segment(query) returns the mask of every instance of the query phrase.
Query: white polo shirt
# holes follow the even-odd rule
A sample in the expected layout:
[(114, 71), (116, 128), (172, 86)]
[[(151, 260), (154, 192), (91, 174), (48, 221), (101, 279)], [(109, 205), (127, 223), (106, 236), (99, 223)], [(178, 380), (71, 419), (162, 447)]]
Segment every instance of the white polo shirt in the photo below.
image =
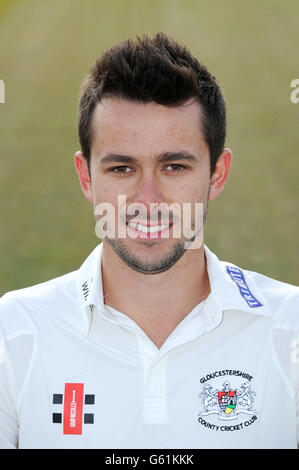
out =
[(195, 307), (176, 328), (159, 350), (136, 323), (124, 314), (104, 304), (101, 275), (102, 243), (93, 250), (79, 270), (35, 286), (7, 293), (0, 300), (0, 448), (13, 448), (195, 449), (206, 448), (296, 448), (298, 444), (299, 408), (299, 289), (221, 261), (205, 247), (211, 292), (207, 299)]

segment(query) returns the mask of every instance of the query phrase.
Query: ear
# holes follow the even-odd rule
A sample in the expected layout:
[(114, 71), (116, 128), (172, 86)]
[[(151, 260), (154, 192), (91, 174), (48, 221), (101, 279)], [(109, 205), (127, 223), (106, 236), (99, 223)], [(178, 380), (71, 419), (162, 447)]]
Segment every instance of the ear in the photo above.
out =
[(221, 193), (228, 178), (232, 162), (232, 154), (231, 150), (226, 148), (222, 152), (219, 157), (217, 161), (215, 169), (211, 179), (210, 186), (209, 196), (209, 200), (213, 200)]
[(91, 202), (93, 201), (93, 195), (91, 179), (89, 174), (87, 162), (86, 158), (84, 156), (81, 151), (77, 151), (75, 154), (74, 159), (75, 166), (80, 182), (83, 193), (87, 200)]

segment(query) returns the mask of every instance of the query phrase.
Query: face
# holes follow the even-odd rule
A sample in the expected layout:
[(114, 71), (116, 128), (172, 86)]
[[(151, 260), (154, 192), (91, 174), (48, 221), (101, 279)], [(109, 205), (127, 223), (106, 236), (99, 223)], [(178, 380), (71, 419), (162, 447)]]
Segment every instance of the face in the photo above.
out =
[[(183, 229), (180, 237), (173, 236), (178, 225), (182, 228), (183, 203), (192, 203), (190, 228), (202, 231), (202, 223), (197, 225), (195, 203), (201, 203), (202, 213), (204, 219), (209, 199), (214, 199), (222, 190), (228, 175), (231, 162), (231, 152), (227, 149), (221, 154), (212, 178), (210, 176), (210, 159), (208, 146), (204, 139), (201, 127), (201, 109), (197, 102), (189, 102), (184, 105), (172, 108), (153, 103), (141, 104), (115, 98), (104, 98), (96, 107), (92, 123), (94, 134), (91, 148), (90, 171), (89, 175), (86, 160), (80, 151), (75, 154), (75, 164), (80, 180), (82, 189), (87, 199), (93, 202), (95, 210), (102, 203), (110, 203), (115, 209), (115, 235), (104, 240), (124, 262), (136, 271), (146, 274), (159, 273), (171, 268), (186, 252), (186, 238)], [(125, 199), (126, 208), (141, 205), (146, 211), (139, 211), (138, 215), (121, 210), (118, 203), (119, 194)], [(119, 218), (123, 221), (127, 236), (121, 239), (118, 235)], [(174, 207), (175, 211), (153, 210), (154, 207), (164, 207)], [(132, 220), (140, 222), (139, 226), (132, 225)]]

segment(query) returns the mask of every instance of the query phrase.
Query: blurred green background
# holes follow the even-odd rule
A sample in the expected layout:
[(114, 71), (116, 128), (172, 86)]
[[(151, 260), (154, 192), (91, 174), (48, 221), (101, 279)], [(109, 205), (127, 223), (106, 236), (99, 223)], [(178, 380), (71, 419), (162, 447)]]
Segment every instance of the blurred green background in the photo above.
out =
[(205, 242), (220, 258), (293, 284), (298, 284), (298, 218), (297, 214), (299, 161), (299, 106), (290, 102), (290, 81), (299, 77), (298, 53), (299, 49), (299, 2), (295, 0), (208, 1), (194, 0), (108, 0), (55, 0), (49, 1), (27, 0), (0, 1), (0, 79), (4, 80), (6, 89), (6, 104), (0, 104), (0, 145), (1, 159), (0, 184), (0, 295), (7, 291), (35, 284), (77, 269), (98, 242), (94, 232), (92, 205), (83, 198), (73, 163), (73, 153), (79, 149), (76, 126), (78, 92), (81, 81), (100, 52), (119, 41), (138, 34), (164, 31), (187, 46), (216, 76), (224, 92), (228, 109), (228, 131), (227, 144), (233, 151), (233, 166), (229, 181), (221, 197), (210, 203), (206, 227)]

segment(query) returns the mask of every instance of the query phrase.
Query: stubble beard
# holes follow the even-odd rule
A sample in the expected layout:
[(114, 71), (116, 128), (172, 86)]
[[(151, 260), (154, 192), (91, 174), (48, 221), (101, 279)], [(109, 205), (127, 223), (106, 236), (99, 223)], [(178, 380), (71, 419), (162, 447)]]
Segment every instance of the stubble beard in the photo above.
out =
[[(186, 250), (184, 245), (184, 241), (181, 240), (176, 243), (175, 244), (168, 253), (151, 262), (145, 261), (140, 257), (132, 253), (132, 251), (129, 251), (122, 240), (118, 239), (112, 239), (106, 238), (107, 243), (111, 246), (114, 251), (128, 266), (134, 270), (143, 274), (155, 274), (163, 272), (171, 268), (183, 255)], [(158, 242), (141, 242), (150, 250), (153, 246), (153, 244)]]

